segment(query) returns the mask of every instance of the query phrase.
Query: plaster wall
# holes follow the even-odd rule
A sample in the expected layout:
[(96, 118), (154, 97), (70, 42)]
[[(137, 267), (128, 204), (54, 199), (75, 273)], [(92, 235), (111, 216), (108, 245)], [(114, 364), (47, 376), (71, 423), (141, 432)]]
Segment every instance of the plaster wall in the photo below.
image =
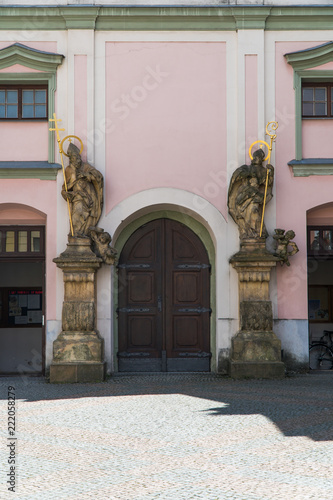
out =
[[(300, 252), (294, 257), (290, 268), (278, 268), (277, 274), (278, 284), (278, 318), (283, 319), (307, 319), (307, 281), (306, 216), (307, 210), (332, 200), (332, 190), (329, 182), (321, 176), (301, 177), (295, 178), (287, 163), (295, 157), (295, 102), (293, 86), (293, 69), (286, 61), (284, 57), (285, 53), (301, 50), (318, 45), (323, 42), (320, 40), (303, 41), (277, 42), (275, 55), (276, 59), (276, 114), (284, 114), (285, 120), (282, 127), (278, 128), (278, 140), (276, 144), (276, 195), (276, 223), (278, 227), (296, 230), (296, 239)], [(327, 147), (322, 151), (323, 139), (329, 144), (327, 130), (323, 131), (319, 121), (319, 126), (311, 124), (313, 138), (311, 147), (313, 148), (316, 141), (319, 146), (316, 150), (311, 149), (312, 157), (319, 157), (332, 156)], [(297, 195), (297, 202), (294, 201)]]
[[(115, 43), (107, 42), (106, 47), (106, 118), (112, 126), (112, 132), (107, 136), (106, 151), (106, 213), (125, 198), (143, 190), (160, 187), (179, 188), (201, 196), (206, 185), (211, 181), (211, 175), (226, 179), (226, 50), (225, 43), (152, 43)], [(226, 217), (226, 202), (227, 182), (222, 188), (207, 191), (206, 197)]]

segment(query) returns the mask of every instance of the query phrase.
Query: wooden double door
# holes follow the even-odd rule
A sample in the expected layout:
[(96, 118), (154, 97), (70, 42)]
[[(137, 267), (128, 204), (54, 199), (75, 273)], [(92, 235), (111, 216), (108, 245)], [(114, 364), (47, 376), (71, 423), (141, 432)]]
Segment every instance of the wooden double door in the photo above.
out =
[(118, 318), (119, 322), (118, 357), (118, 371), (181, 371), (210, 371), (210, 267), (207, 253), (203, 244), (196, 234), (186, 226), (176, 221), (168, 219), (157, 219), (146, 224), (135, 231), (126, 243), (121, 254), (118, 265), (119, 277)]

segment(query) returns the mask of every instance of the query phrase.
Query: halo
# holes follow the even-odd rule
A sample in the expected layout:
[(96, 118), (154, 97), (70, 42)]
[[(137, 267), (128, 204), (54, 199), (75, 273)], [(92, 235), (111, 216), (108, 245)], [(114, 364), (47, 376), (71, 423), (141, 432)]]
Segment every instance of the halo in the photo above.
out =
[(263, 161), (266, 161), (268, 158), (270, 153), (269, 150), (270, 146), (269, 145), (266, 141), (258, 140), (254, 142), (253, 142), (250, 147), (249, 150), (249, 154), (251, 161), (253, 158), (251, 151), (254, 145), (260, 143), (258, 144), (265, 145), (266, 145), (268, 149), (268, 153), (266, 157), (265, 157)]
[[(78, 140), (79, 141), (81, 146), (80, 153), (81, 154), (84, 148), (82, 140), (77, 136), (73, 135), (67, 135), (61, 142), (60, 147), (63, 154), (67, 157), (69, 156), (69, 155), (65, 153), (63, 149), (63, 145), (64, 141), (70, 138), (74, 138)], [(70, 140), (69, 142), (71, 142)]]

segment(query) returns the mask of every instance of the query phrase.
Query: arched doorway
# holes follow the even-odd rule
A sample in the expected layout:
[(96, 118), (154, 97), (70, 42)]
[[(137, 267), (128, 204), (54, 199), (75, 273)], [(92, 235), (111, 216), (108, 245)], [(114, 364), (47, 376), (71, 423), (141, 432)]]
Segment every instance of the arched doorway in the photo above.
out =
[(134, 232), (126, 242), (120, 255), (118, 267), (119, 271), (118, 323), (118, 366), (120, 371), (210, 371), (210, 265), (206, 250), (202, 242), (194, 232), (182, 223), (169, 219), (156, 219), (142, 226)]
[(17, 204), (1, 204), (0, 209), (0, 274), (1, 278), (0, 287), (0, 374), (43, 374), (44, 368), (45, 332), (44, 322), (45, 306), (45, 226), (46, 218), (44, 214), (28, 206)]
[(318, 341), (322, 337), (324, 330), (333, 331), (333, 204), (329, 203), (314, 208), (308, 211), (307, 218), (307, 243), (308, 265), (308, 307), (309, 329), (309, 337), (310, 343)]

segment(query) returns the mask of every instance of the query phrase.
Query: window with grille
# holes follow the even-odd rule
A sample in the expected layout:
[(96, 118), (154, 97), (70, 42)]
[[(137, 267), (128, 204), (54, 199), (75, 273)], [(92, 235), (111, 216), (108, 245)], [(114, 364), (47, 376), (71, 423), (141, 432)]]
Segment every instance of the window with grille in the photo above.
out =
[(303, 83), (302, 90), (302, 118), (333, 118), (333, 83)]
[(47, 120), (48, 116), (47, 115), (48, 105), (47, 101), (48, 97), (48, 91), (47, 86), (0, 86), (0, 120)]

